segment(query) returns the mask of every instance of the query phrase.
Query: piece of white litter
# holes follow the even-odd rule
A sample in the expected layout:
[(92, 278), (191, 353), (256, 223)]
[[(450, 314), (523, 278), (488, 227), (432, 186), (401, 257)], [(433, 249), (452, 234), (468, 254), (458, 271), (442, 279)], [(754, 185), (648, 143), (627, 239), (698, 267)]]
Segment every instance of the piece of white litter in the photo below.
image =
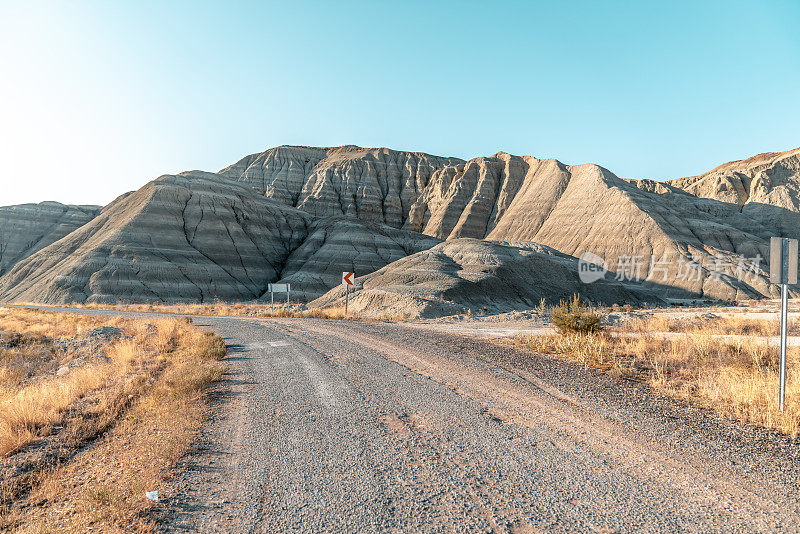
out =
[(128, 399), (132, 399), (134, 396), (135, 395), (129, 394), (128, 397)]
[(146, 492), (146, 497), (151, 500), (155, 501), (159, 501), (158, 491), (154, 491), (150, 491)]

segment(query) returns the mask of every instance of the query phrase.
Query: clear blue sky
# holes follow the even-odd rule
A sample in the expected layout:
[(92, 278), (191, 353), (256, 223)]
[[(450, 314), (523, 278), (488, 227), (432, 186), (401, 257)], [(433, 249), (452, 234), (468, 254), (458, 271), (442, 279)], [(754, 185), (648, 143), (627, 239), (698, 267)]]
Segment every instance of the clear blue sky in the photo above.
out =
[(272, 2), (5, 2), (0, 5), (0, 156), (1, 204), (48, 200), (76, 203), (103, 203), (162, 174), (191, 169), (217, 170), (247, 154), (281, 144), (382, 146), (469, 158), (499, 151), (555, 158), (569, 164), (597, 162), (623, 177), (665, 179), (700, 173), (726, 161), (800, 146), (800, 1), (642, 2)]

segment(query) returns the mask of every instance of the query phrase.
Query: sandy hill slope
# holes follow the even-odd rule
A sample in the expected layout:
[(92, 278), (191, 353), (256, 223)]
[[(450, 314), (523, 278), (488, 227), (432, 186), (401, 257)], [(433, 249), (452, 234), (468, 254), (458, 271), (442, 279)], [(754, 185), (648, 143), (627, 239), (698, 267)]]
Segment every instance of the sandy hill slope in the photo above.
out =
[[(371, 274), (358, 278), (357, 285), (351, 290), (350, 305), (352, 310), (366, 316), (432, 317), (473, 312), (499, 313), (533, 308), (543, 299), (552, 304), (578, 293), (596, 303), (624, 303), (659, 302), (658, 292), (651, 292), (641, 286), (633, 290), (614, 280), (602, 280), (589, 284), (581, 283), (576, 268), (576, 259), (536, 243), (509, 243), (463, 238), (442, 242), (434, 247), (399, 260)], [(344, 289), (337, 287), (311, 304), (320, 307), (344, 305)]]
[(314, 298), (339, 282), (342, 270), (370, 272), (400, 258), (436, 244), (436, 239), (387, 227), (345, 218), (315, 219), (306, 213), (272, 201), (250, 188), (236, 184), (211, 173), (191, 172), (164, 176), (108, 205), (99, 216), (61, 240), (20, 262), (0, 280), (0, 299), (5, 300), (24, 300), (61, 303), (75, 301), (167, 301), (251, 300), (263, 297), (270, 282), (285, 281), (295, 284), (298, 297)]
[(0, 275), (8, 271), (14, 264), (65, 236), (95, 217), (101, 209), (99, 206), (78, 206), (66, 205), (55, 202), (43, 202), (36, 204), (28, 204), (0, 207)]
[[(753, 262), (767, 258), (769, 237), (773, 235), (795, 235), (800, 233), (800, 217), (775, 206), (765, 206), (763, 212), (743, 214), (736, 205), (708, 199), (700, 199), (671, 186), (654, 182), (622, 180), (596, 164), (560, 167), (557, 172), (537, 172), (525, 182), (499, 222), (486, 236), (491, 239), (532, 241), (547, 245), (567, 254), (577, 256), (589, 251), (605, 259), (610, 269), (627, 278), (639, 278), (717, 298), (731, 299), (770, 293), (764, 271), (767, 265), (764, 261), (742, 280), (738, 280), (737, 270), (741, 270), (743, 262), (749, 272)], [(690, 264), (697, 272), (688, 273)], [(789, 220), (795, 221), (795, 226), (784, 223)]]

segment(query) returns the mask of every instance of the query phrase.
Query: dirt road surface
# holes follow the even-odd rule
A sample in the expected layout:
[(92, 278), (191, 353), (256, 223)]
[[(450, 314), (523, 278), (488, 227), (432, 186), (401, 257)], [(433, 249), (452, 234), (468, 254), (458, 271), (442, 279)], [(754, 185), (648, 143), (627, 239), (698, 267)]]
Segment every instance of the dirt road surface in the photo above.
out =
[(214, 413), (203, 430), (197, 452), (188, 457), (162, 495), (164, 532), (705, 532), (800, 531), (799, 444), (794, 440), (748, 425), (732, 423), (703, 410), (663, 396), (641, 383), (614, 379), (603, 374), (492, 341), (397, 325), (319, 320), (194, 317), (195, 324), (211, 328), (227, 340), (231, 372), (212, 390)]

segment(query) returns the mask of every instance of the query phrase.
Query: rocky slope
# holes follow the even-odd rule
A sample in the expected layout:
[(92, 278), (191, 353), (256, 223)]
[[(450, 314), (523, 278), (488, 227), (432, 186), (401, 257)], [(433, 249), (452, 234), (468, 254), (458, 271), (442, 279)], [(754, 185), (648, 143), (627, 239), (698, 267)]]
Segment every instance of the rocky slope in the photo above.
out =
[(60, 239), (89, 221), (97, 215), (101, 208), (97, 206), (78, 206), (66, 205), (55, 202), (44, 202), (37, 204), (28, 204), (0, 207), (0, 275), (8, 271), (14, 264)]
[(314, 298), (339, 282), (343, 270), (370, 272), (406, 255), (434, 245), (439, 241), (429, 237), (346, 218), (315, 219), (306, 213), (265, 198), (251, 188), (235, 184), (212, 173), (193, 172), (162, 177), (108, 205), (99, 216), (61, 240), (22, 261), (0, 279), (0, 299), (60, 303), (76, 301), (166, 301), (252, 300), (264, 297), (269, 282), (293, 282), (297, 297)]
[[(534, 243), (508, 243), (461, 238), (442, 243), (430, 249), (399, 260), (371, 274), (358, 278), (356, 286), (351, 291), (349, 307), (356, 313), (373, 317), (387, 316), (415, 318), (467, 313), (497, 313), (534, 308), (542, 299), (551, 304), (578, 293), (596, 303), (639, 303), (644, 300), (654, 304), (660, 300), (656, 293), (639, 286), (633, 290), (614, 280), (601, 280), (587, 284), (581, 283), (576, 266), (577, 259)], [(320, 307), (344, 305), (344, 289), (337, 287), (311, 304)]]

